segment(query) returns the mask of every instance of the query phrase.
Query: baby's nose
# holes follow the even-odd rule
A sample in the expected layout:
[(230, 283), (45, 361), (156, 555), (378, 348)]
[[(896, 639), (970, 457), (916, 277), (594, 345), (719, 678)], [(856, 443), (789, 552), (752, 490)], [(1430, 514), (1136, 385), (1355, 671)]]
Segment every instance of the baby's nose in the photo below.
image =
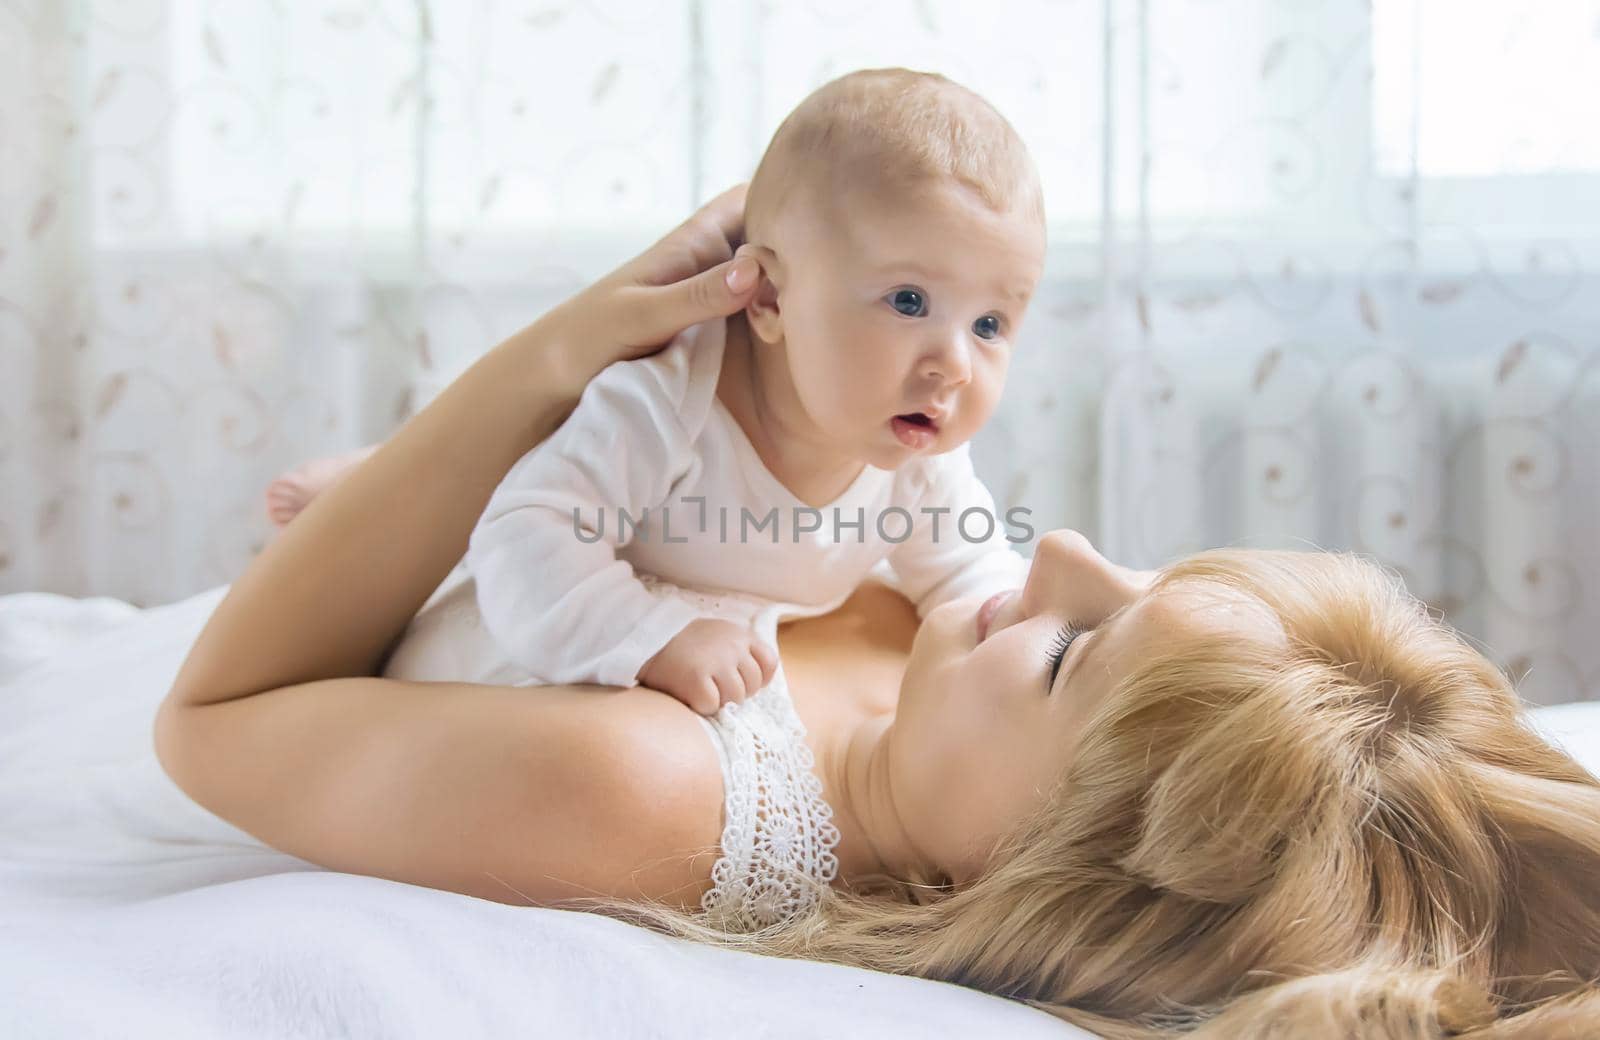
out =
[(946, 338), (926, 355), (920, 373), (927, 378), (937, 379), (945, 383), (958, 385), (967, 382), (971, 376), (971, 361), (967, 344), (962, 337)]

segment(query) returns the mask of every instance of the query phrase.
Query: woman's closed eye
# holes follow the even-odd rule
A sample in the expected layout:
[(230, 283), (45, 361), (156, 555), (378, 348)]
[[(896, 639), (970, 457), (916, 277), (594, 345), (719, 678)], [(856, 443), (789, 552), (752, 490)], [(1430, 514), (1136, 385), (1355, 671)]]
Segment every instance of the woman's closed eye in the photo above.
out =
[(1056, 678), (1066, 655), (1072, 645), (1086, 630), (1078, 625), (1069, 623), (1063, 625), (1058, 631), (1047, 652), (1046, 658), (1049, 668), (1046, 688), (1048, 693), (1053, 690)]

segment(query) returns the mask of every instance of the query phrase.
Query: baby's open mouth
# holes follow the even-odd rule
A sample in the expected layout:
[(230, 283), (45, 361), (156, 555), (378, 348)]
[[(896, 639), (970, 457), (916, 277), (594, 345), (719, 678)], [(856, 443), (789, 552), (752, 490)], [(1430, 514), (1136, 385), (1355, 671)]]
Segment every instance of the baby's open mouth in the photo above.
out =
[(921, 450), (935, 445), (939, 429), (937, 421), (925, 413), (915, 412), (893, 416), (889, 424), (898, 440), (904, 445), (914, 450)]

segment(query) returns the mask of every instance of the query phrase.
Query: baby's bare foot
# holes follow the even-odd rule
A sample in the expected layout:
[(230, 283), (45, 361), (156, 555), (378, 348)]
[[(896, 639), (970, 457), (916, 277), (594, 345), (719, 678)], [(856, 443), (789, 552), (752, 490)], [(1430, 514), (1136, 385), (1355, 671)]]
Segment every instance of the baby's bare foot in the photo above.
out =
[(282, 474), (269, 485), (265, 494), (267, 515), (276, 527), (282, 528), (310, 503), (317, 495), (336, 484), (377, 449), (378, 445), (372, 445), (344, 454), (311, 460)]

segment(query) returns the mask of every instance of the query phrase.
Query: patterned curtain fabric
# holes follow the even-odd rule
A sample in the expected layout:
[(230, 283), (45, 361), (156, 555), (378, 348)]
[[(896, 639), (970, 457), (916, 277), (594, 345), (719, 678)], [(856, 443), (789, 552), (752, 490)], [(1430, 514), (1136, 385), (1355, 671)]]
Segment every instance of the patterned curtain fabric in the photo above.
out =
[(749, 173), (777, 122), (810, 88), (852, 67), (897, 64), (941, 71), (989, 96), (1028, 140), (1044, 175), (1052, 248), (1001, 411), (974, 447), (1000, 504), (1030, 508), (1035, 529), (1077, 526), (1121, 562), (1149, 566), (1209, 545), (1349, 547), (1388, 563), (1544, 702), (1600, 696), (1600, 551), (1593, 536), (1600, 498), (1600, 2), (1468, 6), (1439, 0), (885, 0), (614, 0), (444, 3), (413, 0), (131, 0), (73, 3), (9, 0), (0, 18), (0, 587), (162, 602), (232, 578), (270, 536), (260, 492), (282, 467), (383, 437), (480, 352), (677, 222), (698, 202)]

